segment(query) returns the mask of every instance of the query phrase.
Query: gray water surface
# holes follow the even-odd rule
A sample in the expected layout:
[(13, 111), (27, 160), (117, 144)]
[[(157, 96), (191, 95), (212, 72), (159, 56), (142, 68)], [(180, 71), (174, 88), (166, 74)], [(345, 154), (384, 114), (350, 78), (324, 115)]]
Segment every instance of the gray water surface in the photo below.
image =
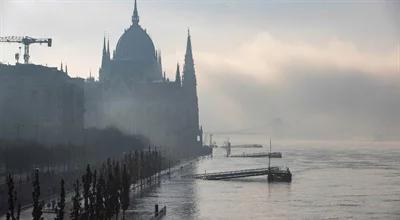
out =
[[(163, 219), (400, 219), (400, 147), (374, 146), (287, 146), (281, 145), (273, 150), (283, 152), (283, 159), (273, 159), (272, 165), (289, 166), (293, 173), (293, 182), (289, 184), (285, 183), (267, 183), (266, 177), (256, 177), (219, 181), (196, 180), (180, 177), (189, 174), (267, 167), (267, 158), (226, 158), (224, 149), (216, 149), (212, 158), (204, 158), (183, 167), (181, 171), (174, 173), (170, 180), (164, 180), (160, 186), (151, 189), (141, 197), (135, 196), (132, 208), (137, 211), (150, 214), (156, 203), (167, 206), (167, 216)], [(268, 148), (261, 149), (233, 149), (232, 153), (253, 152), (266, 152)]]

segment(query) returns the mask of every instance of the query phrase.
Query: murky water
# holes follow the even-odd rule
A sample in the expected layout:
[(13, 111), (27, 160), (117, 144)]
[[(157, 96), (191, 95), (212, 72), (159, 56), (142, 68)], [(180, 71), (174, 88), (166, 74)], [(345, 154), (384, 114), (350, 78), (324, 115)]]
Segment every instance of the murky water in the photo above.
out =
[[(156, 203), (167, 206), (167, 215), (164, 219), (400, 219), (400, 146), (381, 146), (377, 143), (373, 146), (315, 146), (277, 144), (273, 150), (283, 152), (283, 159), (273, 159), (272, 164), (290, 167), (293, 173), (293, 180), (292, 184), (282, 183), (267, 184), (266, 177), (255, 177), (221, 181), (194, 180), (180, 177), (187, 174), (266, 167), (268, 161), (264, 158), (226, 158), (224, 149), (216, 149), (213, 158), (206, 158), (183, 167), (181, 171), (174, 173), (170, 180), (163, 180), (161, 186), (151, 189), (140, 198), (135, 198), (134, 210), (150, 215)], [(246, 152), (266, 152), (267, 148), (261, 149), (233, 149), (231, 154)]]
[[(400, 144), (352, 144), (344, 143), (332, 144), (316, 143), (312, 144), (296, 143), (287, 144), (280, 142), (275, 144), (272, 150), (283, 152), (283, 159), (272, 159), (272, 165), (289, 166), (293, 174), (293, 182), (289, 184), (285, 183), (267, 183), (266, 177), (254, 177), (220, 181), (194, 180), (180, 176), (197, 173), (212, 172), (267, 167), (267, 158), (226, 158), (224, 149), (217, 149), (212, 158), (204, 158), (185, 165), (172, 175), (170, 179), (164, 178), (161, 184), (148, 189), (140, 196), (134, 194), (132, 209), (136, 215), (132, 217), (132, 213), (128, 213), (129, 219), (150, 219), (155, 204), (167, 205), (167, 214), (164, 219), (316, 219), (400, 219)], [(244, 152), (268, 152), (268, 147), (260, 149), (233, 149), (231, 154), (240, 154)], [(31, 219), (31, 210), (27, 210), (22, 213), (24, 219)], [(261, 143), (262, 140), (242, 140), (247, 143)], [(54, 216), (46, 216), (46, 219), (53, 219)]]

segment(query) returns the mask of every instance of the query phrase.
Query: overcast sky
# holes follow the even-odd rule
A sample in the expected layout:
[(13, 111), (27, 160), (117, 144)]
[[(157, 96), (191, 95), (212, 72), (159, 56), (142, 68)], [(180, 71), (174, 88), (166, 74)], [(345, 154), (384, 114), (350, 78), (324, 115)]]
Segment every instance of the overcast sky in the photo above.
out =
[[(319, 1), (311, 0), (289, 1), (243, 0), (138, 0), (141, 25), (147, 29), (157, 48), (162, 50), (163, 64), (170, 78), (174, 76), (176, 62), (182, 62), (184, 53), (187, 28), (191, 29), (198, 78), (201, 120), (207, 131), (234, 131), (267, 133), (284, 138), (311, 139), (361, 139), (384, 140), (400, 139), (400, 1), (345, 1)], [(103, 36), (108, 35), (112, 49), (125, 28), (130, 26), (134, 0), (0, 0), (0, 35), (22, 35), (53, 38), (54, 44), (52, 48), (36, 45), (31, 47), (32, 62), (52, 66), (59, 66), (61, 61), (68, 64), (68, 68), (72, 76), (87, 77), (90, 71), (97, 77), (100, 62)], [(14, 63), (14, 55), (19, 46), (0, 44), (0, 61)]]

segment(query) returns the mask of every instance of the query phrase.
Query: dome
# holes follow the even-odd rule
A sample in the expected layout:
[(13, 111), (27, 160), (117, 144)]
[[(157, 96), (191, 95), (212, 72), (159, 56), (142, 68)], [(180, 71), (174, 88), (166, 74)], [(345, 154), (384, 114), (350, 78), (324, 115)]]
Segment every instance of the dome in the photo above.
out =
[(123, 34), (118, 41), (114, 55), (110, 65), (111, 71), (116, 78), (120, 78), (126, 81), (157, 81), (162, 79), (161, 66), (159, 58), (156, 55), (154, 44), (150, 37), (146, 32), (139, 24), (139, 17), (135, 0), (135, 7), (132, 19), (132, 24)]
[(115, 55), (114, 59), (128, 61), (132, 61), (136, 63), (149, 64), (156, 62), (155, 49), (154, 45), (149, 35), (138, 25), (133, 25), (128, 29), (124, 33), (120, 38), (117, 44)]

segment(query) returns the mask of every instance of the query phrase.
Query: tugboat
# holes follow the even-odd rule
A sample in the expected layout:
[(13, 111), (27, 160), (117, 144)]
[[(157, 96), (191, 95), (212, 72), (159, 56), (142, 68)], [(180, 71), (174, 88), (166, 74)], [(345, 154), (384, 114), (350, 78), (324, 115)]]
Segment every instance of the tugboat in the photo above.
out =
[(268, 182), (286, 182), (290, 183), (292, 180), (292, 173), (291, 173), (289, 168), (283, 169), (278, 168), (274, 167), (273, 170), (270, 165), (271, 165), (271, 152), (272, 148), (271, 139), (270, 140), (270, 152), (268, 158), (269, 158), (268, 163), (268, 176), (267, 178)]

